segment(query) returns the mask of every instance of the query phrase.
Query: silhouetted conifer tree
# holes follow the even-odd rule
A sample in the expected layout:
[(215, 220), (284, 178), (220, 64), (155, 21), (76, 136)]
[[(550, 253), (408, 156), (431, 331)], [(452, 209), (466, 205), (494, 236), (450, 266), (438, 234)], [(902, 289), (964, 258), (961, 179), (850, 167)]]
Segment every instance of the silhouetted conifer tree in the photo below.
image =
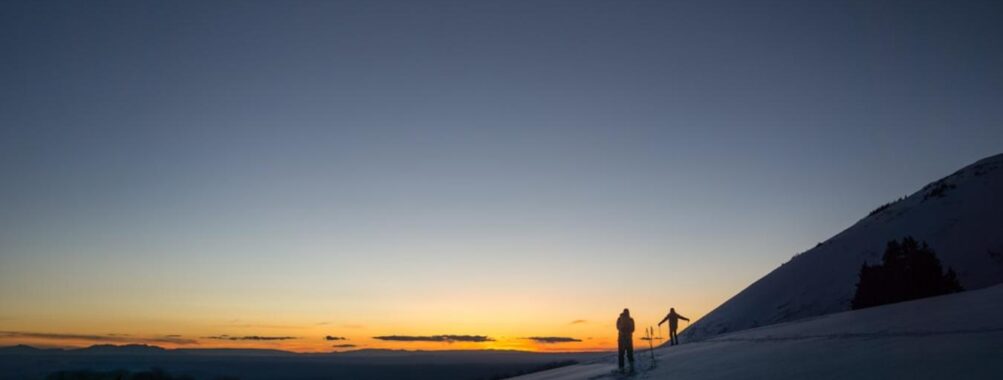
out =
[(963, 291), (952, 268), (944, 273), (941, 264), (934, 251), (924, 242), (920, 244), (911, 237), (905, 237), (901, 243), (895, 240), (889, 241), (883, 256), (882, 264), (870, 266), (865, 263), (860, 270), (856, 293), (851, 303), (852, 310)]

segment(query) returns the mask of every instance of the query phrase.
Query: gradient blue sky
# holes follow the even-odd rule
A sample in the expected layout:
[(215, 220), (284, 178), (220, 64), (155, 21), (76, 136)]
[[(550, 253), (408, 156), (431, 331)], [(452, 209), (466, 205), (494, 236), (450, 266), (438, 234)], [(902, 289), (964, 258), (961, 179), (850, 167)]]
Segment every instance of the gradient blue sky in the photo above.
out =
[[(613, 319), (624, 305), (655, 321), (669, 304), (698, 317), (793, 255), (846, 228), (875, 207), (1003, 148), (1003, 6), (998, 2), (894, 1), (750, 1), (246, 2), (4, 2), (0, 11), (0, 331), (94, 331), (126, 325), (136, 334), (208, 330), (221, 323), (365, 325), (372, 332), (543, 334), (576, 319)], [(587, 333), (603, 334), (609, 320)]]

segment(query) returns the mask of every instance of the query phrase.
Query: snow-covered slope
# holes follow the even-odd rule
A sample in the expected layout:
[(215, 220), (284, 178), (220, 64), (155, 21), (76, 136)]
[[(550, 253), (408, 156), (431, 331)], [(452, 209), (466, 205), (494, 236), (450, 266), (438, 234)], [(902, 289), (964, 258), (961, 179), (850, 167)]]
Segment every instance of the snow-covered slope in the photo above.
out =
[(1003, 283), (1003, 154), (981, 160), (923, 188), (910, 196), (891, 204), (817, 246), (797, 256), (754, 283), (685, 330), (680, 336), (683, 341), (701, 340), (724, 333), (848, 310), (854, 292), (859, 269), (864, 262), (879, 263), (887, 241), (910, 236), (928, 243), (936, 252), (944, 265), (952, 267), (958, 274), (962, 285), (970, 290)]
[[(725, 334), (703, 341), (656, 349), (654, 367), (647, 351), (637, 351), (639, 379), (867, 379), (997, 379), (1003, 371), (1003, 284), (990, 288), (830, 315)], [(617, 378), (610, 372), (616, 368), (614, 355), (599, 360), (524, 376), (519, 380), (559, 380)]]

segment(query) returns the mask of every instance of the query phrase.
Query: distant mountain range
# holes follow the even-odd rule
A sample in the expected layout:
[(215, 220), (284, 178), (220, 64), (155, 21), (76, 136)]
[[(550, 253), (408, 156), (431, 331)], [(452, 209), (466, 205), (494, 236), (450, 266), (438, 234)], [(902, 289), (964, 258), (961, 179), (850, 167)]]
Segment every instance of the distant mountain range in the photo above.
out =
[(169, 349), (146, 345), (99, 345), (76, 349), (42, 349), (24, 345), (0, 347), (0, 379), (43, 379), (58, 371), (148, 371), (155, 368), (163, 369), (172, 374), (190, 376), (195, 379), (237, 378), (242, 380), (343, 378), (356, 379), (437, 379), (502, 378), (570, 364), (610, 354), (606, 353), (538, 353), (522, 351), (494, 350), (417, 351), (370, 349), (342, 352), (318, 353), (301, 353), (264, 349)]
[(0, 347), (0, 355), (15, 355), (19, 354), (36, 355), (165, 355), (204, 355), (227, 356), (295, 356), (304, 357), (327, 356), (352, 357), (411, 357), (415, 356), (436, 357), (489, 357), (529, 355), (534, 356), (546, 355), (567, 356), (567, 353), (554, 354), (512, 350), (405, 350), (383, 349), (364, 349), (336, 352), (304, 353), (272, 349), (209, 348), (190, 348), (168, 349), (159, 346), (140, 344), (115, 345), (109, 344), (100, 344), (82, 348), (39, 348), (24, 344), (12, 346)]
[(0, 354), (30, 354), (34, 355), (45, 354), (101, 355), (159, 355), (182, 354), (217, 355), (299, 355), (296, 353), (287, 351), (267, 349), (214, 349), (210, 348), (202, 349), (167, 349), (157, 346), (138, 344), (120, 345), (100, 344), (82, 348), (72, 348), (68, 349), (54, 348), (38, 348), (27, 345), (20, 345), (4, 347), (0, 347)]
[(929, 184), (909, 196), (879, 207), (852, 226), (813, 248), (796, 256), (742, 291), (685, 330), (681, 335), (685, 341), (703, 340), (724, 333), (849, 310), (862, 264), (879, 262), (888, 241), (909, 236), (928, 243), (945, 266), (955, 270), (963, 287), (970, 290), (982, 288), (1003, 282), (1003, 154), (983, 159), (952, 174)]

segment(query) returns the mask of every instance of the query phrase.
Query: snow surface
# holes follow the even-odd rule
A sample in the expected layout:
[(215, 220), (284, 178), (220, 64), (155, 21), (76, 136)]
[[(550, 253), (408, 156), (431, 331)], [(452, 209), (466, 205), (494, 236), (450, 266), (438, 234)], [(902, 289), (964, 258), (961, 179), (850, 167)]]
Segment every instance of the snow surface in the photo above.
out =
[[(722, 335), (702, 341), (656, 348), (654, 368), (647, 350), (637, 350), (638, 373), (628, 378), (648, 379), (722, 379), (726, 378), (777, 379), (881, 379), (896, 378), (919, 379), (998, 379), (1003, 373), (1003, 284), (984, 289), (872, 308), (845, 312)], [(623, 378), (610, 372), (616, 368), (615, 354), (589, 362), (514, 378), (521, 380), (557, 380)]]
[(970, 290), (1003, 283), (1003, 154), (981, 160), (923, 188), (912, 195), (859, 222), (821, 244), (797, 256), (754, 283), (679, 334), (683, 341), (695, 341), (709, 338), (720, 334), (848, 310), (858, 277), (859, 269), (863, 263), (879, 263), (888, 240), (912, 236), (918, 240), (927, 242), (945, 265), (956, 271), (963, 286)]

